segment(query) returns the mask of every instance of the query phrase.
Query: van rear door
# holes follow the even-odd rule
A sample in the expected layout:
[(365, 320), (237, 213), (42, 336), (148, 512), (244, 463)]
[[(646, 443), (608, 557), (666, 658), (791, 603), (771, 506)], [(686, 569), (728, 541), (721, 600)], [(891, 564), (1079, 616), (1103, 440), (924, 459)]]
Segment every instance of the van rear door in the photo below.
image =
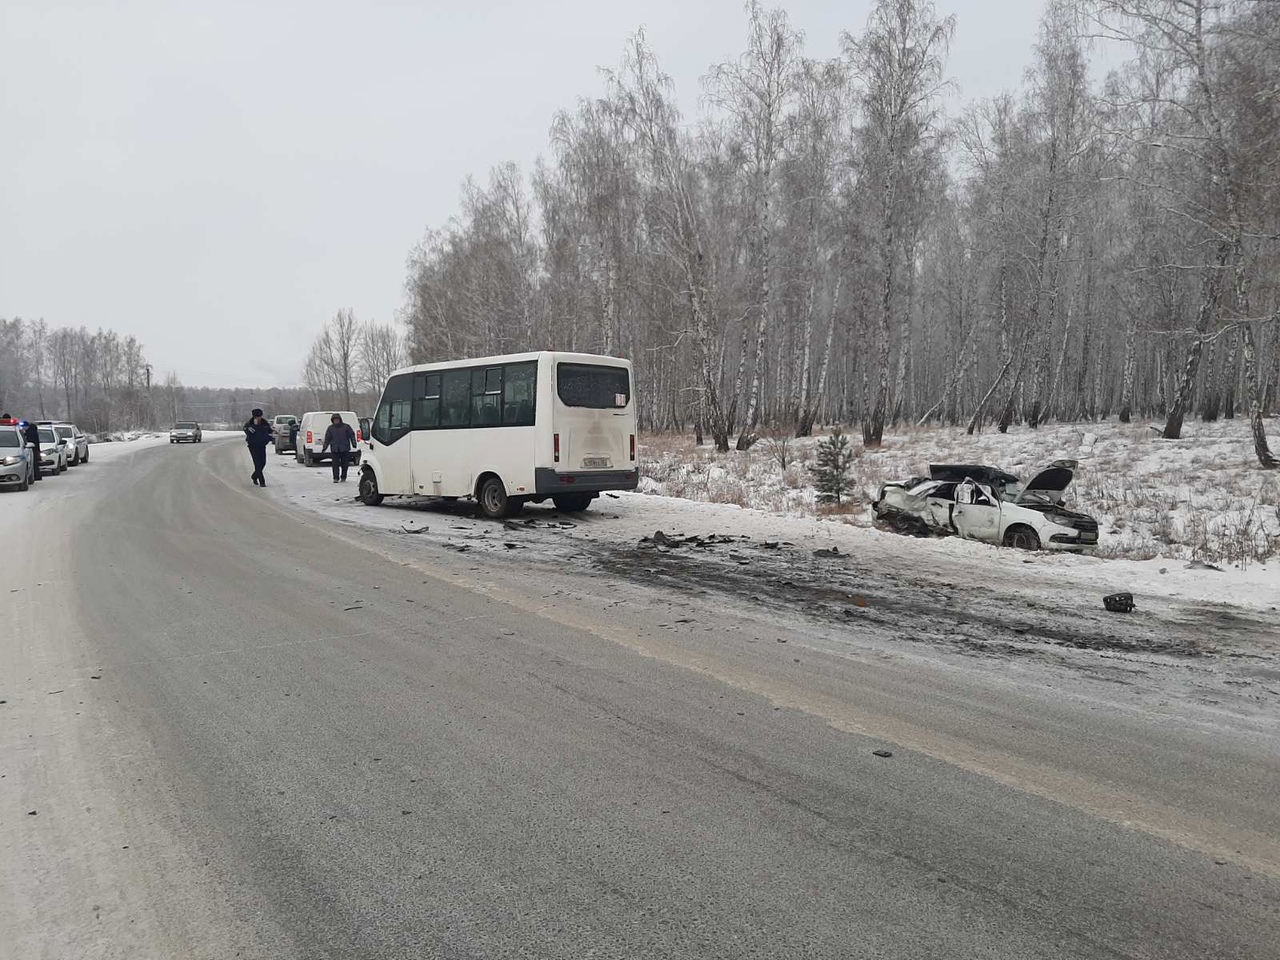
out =
[(632, 470), (634, 466), (631, 447), (635, 431), (635, 416), (630, 369), (627, 365), (566, 359), (557, 361), (555, 370), (554, 429), (558, 442), (559, 459), (556, 465), (557, 472), (604, 471)]

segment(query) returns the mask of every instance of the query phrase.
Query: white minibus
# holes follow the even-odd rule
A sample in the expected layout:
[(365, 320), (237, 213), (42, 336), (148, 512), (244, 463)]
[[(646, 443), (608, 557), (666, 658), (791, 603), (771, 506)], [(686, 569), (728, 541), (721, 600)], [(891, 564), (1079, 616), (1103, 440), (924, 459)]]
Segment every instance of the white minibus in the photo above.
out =
[(367, 505), (379, 505), (387, 495), (475, 499), (486, 517), (502, 517), (518, 511), (524, 503), (551, 500), (566, 513), (584, 510), (604, 490), (635, 490), (639, 477), (636, 450), (636, 410), (630, 361), (597, 355), (545, 351), (412, 366), (393, 373), (386, 384), (372, 424), (359, 486), (360, 499)]

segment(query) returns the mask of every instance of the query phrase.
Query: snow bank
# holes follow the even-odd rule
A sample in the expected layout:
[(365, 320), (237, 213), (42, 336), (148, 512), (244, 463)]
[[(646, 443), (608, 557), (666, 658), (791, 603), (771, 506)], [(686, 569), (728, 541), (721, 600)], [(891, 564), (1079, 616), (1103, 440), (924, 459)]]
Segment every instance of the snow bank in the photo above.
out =
[[(1053, 424), (1036, 430), (1013, 426), (1006, 435), (994, 430), (970, 437), (959, 427), (910, 428), (888, 433), (878, 451), (857, 447), (853, 474), (855, 497), (841, 511), (846, 522), (863, 527), (872, 526), (871, 503), (883, 481), (924, 474), (930, 462), (989, 462), (1025, 478), (1054, 459), (1069, 458), (1080, 461), (1068, 504), (1099, 519), (1101, 526), (1099, 556), (1135, 560), (1160, 558), (1222, 562), (1243, 568), (1280, 557), (1280, 476), (1258, 469), (1245, 420), (1188, 424), (1180, 441), (1161, 440), (1157, 424)], [(784, 441), (765, 439), (745, 453), (718, 454), (709, 447), (697, 448), (689, 437), (645, 437), (640, 450), (644, 475), (640, 489), (647, 494), (754, 508), (794, 516), (819, 516), (830, 510), (817, 505), (806, 467), (815, 459), (816, 438)]]

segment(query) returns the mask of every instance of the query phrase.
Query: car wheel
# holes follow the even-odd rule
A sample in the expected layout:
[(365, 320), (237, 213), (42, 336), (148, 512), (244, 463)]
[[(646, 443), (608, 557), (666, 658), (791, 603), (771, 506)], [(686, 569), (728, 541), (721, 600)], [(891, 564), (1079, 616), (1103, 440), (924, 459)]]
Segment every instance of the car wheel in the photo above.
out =
[(553, 496), (553, 502), (559, 511), (567, 513), (576, 513), (585, 511), (590, 507), (591, 497), (585, 494), (567, 494), (569, 495)]
[(24, 492), (29, 489), (31, 481), (31, 474), (29, 470), (24, 472), (22, 481), (18, 484), (17, 488), (18, 492)]
[(89, 453), (87, 448), (81, 459), (81, 463), (89, 463)]
[(309, 448), (304, 448), (302, 458), (304, 465), (308, 467), (312, 467), (316, 464), (312, 452)]
[(1005, 546), (1030, 551), (1039, 551), (1041, 547), (1041, 541), (1035, 530), (1025, 525), (1017, 525), (1008, 529), (1004, 536), (1003, 542)]
[(480, 487), (477, 499), (482, 513), (490, 519), (497, 519), (505, 517), (509, 514), (511, 507), (510, 499), (506, 493), (505, 484), (497, 476), (490, 476), (484, 480)]
[(358, 489), (358, 495), (361, 502), (368, 506), (379, 506), (385, 498), (379, 493), (376, 477), (372, 470), (364, 470), (361, 474)]

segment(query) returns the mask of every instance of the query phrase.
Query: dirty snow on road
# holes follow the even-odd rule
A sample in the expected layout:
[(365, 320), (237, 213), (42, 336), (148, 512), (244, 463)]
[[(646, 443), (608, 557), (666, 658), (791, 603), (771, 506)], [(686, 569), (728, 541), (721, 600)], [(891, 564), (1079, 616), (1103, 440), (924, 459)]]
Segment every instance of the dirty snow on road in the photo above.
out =
[[(1228, 709), (1238, 717), (1275, 718), (1280, 701), (1280, 563), (1216, 570), (1185, 560), (1126, 561), (1058, 554), (1029, 554), (967, 541), (907, 538), (829, 518), (791, 515), (640, 493), (604, 495), (584, 515), (561, 514), (548, 505), (532, 505), (506, 522), (477, 518), (471, 504), (389, 499), (376, 509), (355, 500), (355, 479), (334, 485), (328, 467), (307, 468), (280, 456), (268, 465), (269, 495), (300, 511), (298, 519), (366, 530), (395, 542), (400, 551), (454, 550), (505, 565), (511, 576), (528, 577), (544, 564), (592, 571), (628, 581), (638, 589), (680, 590), (693, 595), (700, 606), (805, 618), (830, 635), (834, 650), (851, 643), (949, 651), (962, 656), (990, 656), (1008, 665), (1031, 658), (1075, 674)], [(1139, 609), (1128, 615), (1105, 612), (1101, 597), (1120, 590), (1133, 592)]]

